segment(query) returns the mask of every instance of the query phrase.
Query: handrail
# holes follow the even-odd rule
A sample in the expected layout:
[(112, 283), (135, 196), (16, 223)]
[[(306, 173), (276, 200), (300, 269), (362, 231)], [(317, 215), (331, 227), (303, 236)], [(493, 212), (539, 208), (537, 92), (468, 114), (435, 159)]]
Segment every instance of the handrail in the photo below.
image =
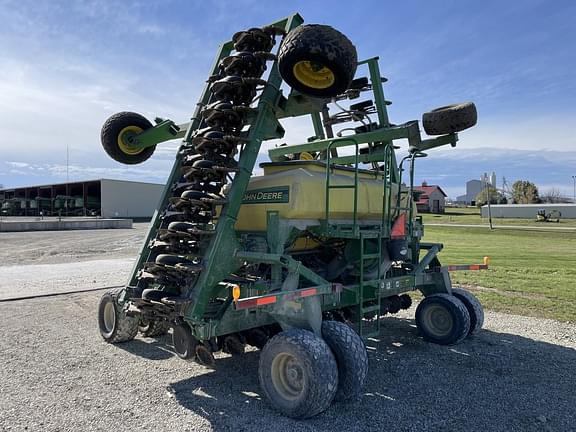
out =
[[(325, 216), (326, 232), (329, 228), (330, 200), (330, 189), (339, 189), (352, 188), (354, 189), (353, 212), (353, 232), (357, 232), (357, 221), (358, 199), (358, 175), (359, 153), (359, 145), (355, 138), (346, 137), (334, 140), (331, 140), (326, 147), (326, 182), (325, 205)], [(331, 154), (331, 148), (334, 143), (341, 143), (344, 141), (351, 141), (355, 146), (355, 160), (354, 185), (331, 185), (330, 180), (331, 162), (330, 164)]]
[(383, 173), (383, 194), (381, 226), (386, 226), (385, 235), (388, 236), (391, 230), (391, 211), (392, 195), (391, 191), (392, 177), (392, 159), (394, 155), (392, 144), (388, 143), (385, 147), (384, 152), (384, 161), (385, 163)]

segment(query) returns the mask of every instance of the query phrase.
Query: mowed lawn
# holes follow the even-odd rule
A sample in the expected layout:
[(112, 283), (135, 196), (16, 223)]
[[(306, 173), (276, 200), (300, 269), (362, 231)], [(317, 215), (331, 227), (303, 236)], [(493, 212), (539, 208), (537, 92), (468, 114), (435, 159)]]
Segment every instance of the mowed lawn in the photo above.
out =
[[(446, 208), (444, 214), (428, 214), (426, 213), (420, 214), (423, 218), (424, 224), (470, 224), (489, 225), (489, 218), (482, 218), (480, 212), (480, 208), (467, 207), (465, 208)], [(560, 219), (559, 223), (553, 222), (536, 222), (536, 213), (537, 209), (534, 209), (534, 217), (529, 219), (501, 218), (492, 218), (493, 226), (506, 225), (516, 225), (529, 226), (541, 228), (568, 227), (576, 229), (576, 219)]]
[(466, 228), (425, 226), (425, 235), (423, 241), (444, 243), (444, 250), (439, 254), (443, 265), (454, 264), (481, 263), (484, 256), (489, 256), (491, 261), (489, 270), (452, 272), (452, 279), (455, 284), (465, 284), (480, 298), (485, 307), (493, 310), (531, 316), (554, 318), (558, 320), (576, 322), (576, 232), (543, 232), (512, 230), (490, 230), (486, 228)]

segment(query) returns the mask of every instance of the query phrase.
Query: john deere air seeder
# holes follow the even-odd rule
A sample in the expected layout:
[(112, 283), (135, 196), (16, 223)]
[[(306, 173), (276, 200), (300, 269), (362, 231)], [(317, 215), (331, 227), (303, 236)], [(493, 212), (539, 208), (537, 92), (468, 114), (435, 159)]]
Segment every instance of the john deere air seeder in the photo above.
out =
[[(424, 114), (423, 127), (434, 138), (422, 139), (418, 121), (396, 124), (390, 123), (377, 57), (358, 61), (355, 46), (337, 30), (325, 25), (305, 25), (297, 14), (264, 27), (240, 31), (222, 45), (191, 121), (183, 124), (157, 118), (155, 126), (139, 114), (122, 112), (106, 120), (101, 137), (106, 152), (120, 163), (135, 164), (147, 160), (160, 142), (183, 139), (138, 260), (126, 287), (105, 293), (98, 310), (100, 332), (108, 343), (128, 342), (137, 335), (158, 336), (171, 328), (175, 354), (217, 368), (214, 352), (242, 355), (247, 344), (260, 348), (259, 380), (264, 394), (275, 408), (288, 416), (304, 418), (325, 410), (332, 401), (358, 398), (367, 374), (368, 360), (363, 339), (379, 336), (380, 317), (411, 307), (410, 291), (420, 290), (425, 296), (416, 310), (416, 323), (424, 339), (441, 344), (456, 344), (480, 328), (484, 319), (480, 303), (468, 292), (452, 288), (447, 267), (442, 267), (437, 257), (443, 245), (421, 242), (423, 227), (414, 205), (413, 186), (415, 162), (426, 150), (458, 142), (457, 133), (476, 124), (476, 109), (472, 103), (447, 106)], [(253, 176), (262, 141), (283, 138), (282, 118), (309, 117), (314, 135), (306, 143), (277, 146), (268, 152), (271, 162), (262, 163), (263, 175)], [(397, 161), (395, 140), (408, 140), (407, 154)]]

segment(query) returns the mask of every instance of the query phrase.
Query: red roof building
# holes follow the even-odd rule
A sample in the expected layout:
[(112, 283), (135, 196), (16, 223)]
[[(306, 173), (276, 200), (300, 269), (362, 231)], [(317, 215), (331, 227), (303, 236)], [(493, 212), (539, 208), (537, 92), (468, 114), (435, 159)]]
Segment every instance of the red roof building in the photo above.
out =
[(443, 190), (437, 185), (429, 185), (424, 181), (421, 186), (415, 186), (414, 190), (417, 194), (418, 192), (416, 204), (419, 212), (430, 213), (444, 213), (445, 205), (445, 199), (447, 196)]

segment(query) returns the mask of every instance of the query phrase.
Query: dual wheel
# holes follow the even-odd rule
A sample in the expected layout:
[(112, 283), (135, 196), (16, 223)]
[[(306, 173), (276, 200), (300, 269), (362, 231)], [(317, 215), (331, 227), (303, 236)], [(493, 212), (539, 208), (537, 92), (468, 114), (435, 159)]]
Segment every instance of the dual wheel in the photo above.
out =
[(442, 345), (450, 345), (459, 343), (467, 337), (474, 334), (482, 327), (484, 320), (484, 314), (482, 306), (476, 297), (469, 292), (458, 288), (452, 288), (452, 295), (443, 293), (430, 295), (424, 298), (417, 307), (415, 318), (417, 327), (425, 340)]
[(334, 321), (323, 321), (322, 326), (322, 338), (307, 330), (295, 329), (281, 332), (269, 340), (260, 354), (259, 379), (261, 387), (272, 406), (285, 415), (295, 418), (308, 418), (326, 410), (333, 400), (342, 401), (353, 400), (359, 397), (367, 374), (368, 366), (367, 352), (362, 339), (347, 325)]
[[(293, 329), (279, 333), (268, 341), (261, 351), (259, 367), (259, 380), (263, 391), (273, 407), (287, 416), (295, 418), (308, 418), (326, 410), (333, 400), (342, 401), (353, 400), (359, 397), (367, 374), (368, 366), (367, 352), (362, 340), (354, 330), (342, 323), (334, 321), (325, 321), (322, 325), (322, 338), (307, 330)], [(98, 309), (99, 330), (104, 340), (110, 343), (120, 343), (134, 339), (139, 330), (146, 336), (156, 335), (165, 330), (164, 326), (155, 322), (144, 322), (137, 316), (127, 315), (116, 299), (122, 290), (107, 291), (102, 297)], [(175, 349), (180, 358), (192, 358), (200, 354), (186, 326), (175, 326), (173, 335)], [(212, 363), (208, 361), (200, 361), (204, 364)]]
[(145, 337), (152, 337), (159, 336), (167, 332), (169, 327), (168, 323), (164, 321), (144, 319), (136, 315), (129, 315), (118, 302), (118, 297), (121, 293), (123, 289), (119, 288), (107, 292), (101, 297), (98, 308), (98, 321), (100, 333), (105, 341), (111, 343), (117, 343), (126, 342), (134, 339), (139, 332)]

